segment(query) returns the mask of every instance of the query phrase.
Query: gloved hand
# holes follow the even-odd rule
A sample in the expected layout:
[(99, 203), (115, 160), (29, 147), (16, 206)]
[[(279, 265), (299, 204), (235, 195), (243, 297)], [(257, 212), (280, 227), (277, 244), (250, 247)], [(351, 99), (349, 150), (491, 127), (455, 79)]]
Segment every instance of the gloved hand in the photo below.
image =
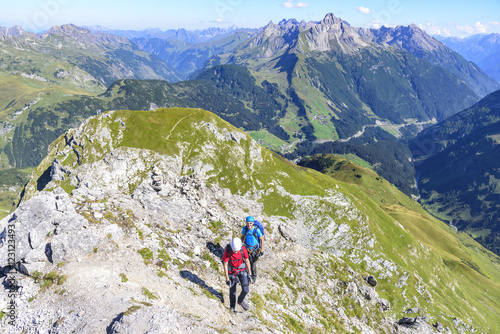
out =
[(264, 255), (264, 251), (261, 251), (259, 255), (259, 257), (265, 256)]
[(231, 281), (229, 280), (227, 280), (226, 283), (227, 286), (231, 286)]
[(249, 281), (252, 285), (254, 282), (254, 277), (253, 276), (249, 276)]

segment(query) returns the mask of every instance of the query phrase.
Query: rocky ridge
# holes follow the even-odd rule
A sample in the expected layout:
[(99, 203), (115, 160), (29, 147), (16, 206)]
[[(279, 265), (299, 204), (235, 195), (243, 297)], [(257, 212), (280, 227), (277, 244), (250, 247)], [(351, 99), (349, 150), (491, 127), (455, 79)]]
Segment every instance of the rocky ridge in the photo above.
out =
[(253, 31), (257, 29), (238, 28), (235, 24), (226, 28), (212, 27), (202, 30), (189, 31), (183, 28), (177, 29), (171, 29), (163, 31), (157, 28), (141, 30), (142, 31), (130, 30), (116, 30), (98, 26), (86, 27), (94, 32), (101, 32), (126, 37), (130, 39), (157, 39), (175, 42), (183, 42), (193, 44), (204, 43), (224, 38), (237, 31)]
[[(431, 52), (452, 52), (445, 44), (428, 35), (424, 31), (414, 24), (407, 26), (398, 26), (393, 28), (383, 27), (379, 29), (370, 29), (353, 27), (343, 19), (336, 17), (333, 13), (329, 13), (319, 22), (312, 21), (307, 23), (303, 21), (299, 22), (293, 19), (280, 21), (277, 25), (271, 22), (263, 28), (261, 32), (247, 43), (251, 46), (258, 46), (264, 44), (279, 44), (294, 49), (298, 49), (303, 52), (314, 51), (339, 51), (345, 53), (355, 52), (362, 48), (392, 45), (410, 52), (417, 56), (424, 51)], [(285, 37), (293, 34), (296, 38), (291, 39)], [(305, 36), (299, 40), (299, 32)], [(281, 43), (277, 43), (276, 39), (281, 39)], [(279, 48), (273, 52), (279, 52)]]
[[(432, 287), (382, 253), (378, 245), (381, 241), (372, 228), (370, 215), (344, 186), (321, 174), (297, 167), (264, 150), (243, 133), (205, 111), (173, 109), (144, 112), (109, 112), (86, 121), (79, 129), (70, 131), (53, 143), (50, 153), (34, 173), (18, 209), (0, 223), (2, 234), (1, 258), (6, 259), (7, 224), (15, 225), (17, 274), (5, 261), (0, 264), (4, 274), (3, 306), (8, 302), (8, 275), (16, 275), (18, 287), (17, 291), (18, 319), (15, 327), (7, 326), (6, 332), (80, 332), (84, 333), (179, 332), (210, 333), (226, 330), (234, 333), (260, 331), (268, 333), (297, 332), (305, 330), (374, 333), (432, 333), (436, 331), (465, 332), (462, 328), (476, 329), (467, 321), (458, 319), (456, 327), (444, 329), (435, 313), (420, 317), (421, 298), (434, 299)], [(239, 235), (243, 219), (249, 213), (261, 219), (266, 227), (267, 253), (259, 262), (259, 279), (251, 288), (250, 302), (252, 311), (229, 314), (226, 288), (221, 271), (220, 259), (222, 248), (232, 237)], [(385, 282), (395, 279), (402, 289), (406, 302), (393, 304), (381, 295), (388, 296)], [(409, 243), (412, 261), (418, 258), (433, 259), (426, 247), (417, 243)], [(395, 308), (415, 309), (416, 317), (397, 321)], [(147, 132), (136, 133), (145, 124), (155, 124), (156, 133), (146, 142), (140, 141)], [(310, 179), (320, 179), (323, 191), (304, 190)], [(366, 262), (366, 271), (353, 270), (351, 265)], [(151, 149), (155, 138), (163, 138), (156, 150)], [(403, 227), (393, 226), (401, 236), (408, 235)], [(290, 183), (301, 182), (302, 194)]]
[(283, 20), (276, 25), (271, 21), (261, 32), (246, 42), (229, 57), (231, 63), (237, 60), (241, 62), (246, 62), (248, 58), (248, 53), (253, 53), (259, 58), (274, 58), (284, 53), (295, 52), (310, 56), (310, 52), (331, 52), (352, 55), (356, 54), (365, 49), (376, 50), (383, 53), (388, 48), (405, 51), (432, 64), (448, 71), (467, 83), (474, 91), (480, 97), (500, 88), (500, 84), (488, 76), (475, 64), (467, 61), (440, 41), (430, 36), (416, 25), (389, 27), (384, 26), (379, 29), (372, 29), (352, 27), (349, 23), (329, 12), (320, 22), (311, 21), (307, 23), (294, 20)]
[(64, 36), (64, 42), (72, 44), (76, 42), (82, 45), (88, 45), (107, 44), (115, 46), (119, 46), (121, 44), (130, 44), (130, 42), (127, 38), (101, 32), (96, 32), (95, 34), (90, 30), (71, 24), (65, 24), (60, 26), (55, 25), (47, 31), (39, 34), (25, 31), (22, 27), (16, 26), (8, 28), (4, 27), (0, 27), (0, 40), (5, 41), (7, 40), (12, 41), (30, 41), (37, 40), (41, 41), (52, 36)]

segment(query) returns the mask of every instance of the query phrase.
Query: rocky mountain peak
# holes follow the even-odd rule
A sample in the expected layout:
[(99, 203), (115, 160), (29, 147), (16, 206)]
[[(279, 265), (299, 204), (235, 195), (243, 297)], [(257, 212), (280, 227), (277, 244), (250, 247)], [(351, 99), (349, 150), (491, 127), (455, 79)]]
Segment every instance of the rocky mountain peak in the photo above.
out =
[(50, 28), (45, 34), (48, 35), (65, 35), (73, 37), (79, 37), (82, 35), (88, 34), (92, 34), (92, 32), (88, 29), (74, 25), (75, 24), (65, 24), (63, 25), (55, 25)]
[(253, 38), (242, 47), (247, 50), (254, 49), (251, 52), (255, 53), (258, 58), (263, 57), (270, 57), (283, 51), (295, 45), (300, 29), (296, 20), (291, 20), (287, 21), (282, 21), (276, 24), (271, 21)]
[(15, 37), (19, 37), (25, 34), (26, 32), (21, 26), (17, 25), (8, 29), (7, 34)]
[(307, 22), (303, 20), (299, 21), (295, 19), (284, 19), (277, 24), (284, 29), (292, 29), (294, 30), (298, 28), (300, 31), (308, 29), (313, 25), (317, 23), (315, 22)]
[(18, 46), (29, 47), (30, 43), (25, 40), (31, 40), (39, 38), (35, 33), (25, 31), (21, 26), (16, 26), (8, 28), (4, 27), (0, 27), (0, 41), (8, 41)]
[(348, 23), (341, 19), (336, 17), (333, 13), (328, 13), (323, 20), (316, 24), (312, 25), (306, 35), (308, 46), (310, 49), (320, 51), (336, 50), (348, 53), (352, 52), (368, 45), (368, 43), (362, 39), (355, 29), (352, 28)]
[[(384, 26), (379, 29), (371, 29), (357, 28), (359, 34), (365, 41), (387, 46), (387, 45), (407, 51), (419, 58), (423, 59), (433, 65), (443, 68), (462, 79), (474, 92), (479, 97), (484, 96), (493, 91), (499, 89), (500, 84), (486, 75), (478, 66), (467, 61), (460, 55), (449, 48), (442, 42), (431, 36), (415, 24), (407, 26), (388, 27)], [(477, 82), (481, 82), (480, 86)]]
[(116, 46), (120, 44), (130, 44), (130, 41), (125, 37), (104, 33), (100, 32), (94, 33), (90, 30), (86, 28), (80, 27), (73, 24), (66, 24), (58, 26), (56, 25), (51, 27), (48, 31), (41, 35), (43, 39), (52, 36), (56, 35), (62, 37), (65, 42), (77, 42), (84, 45), (109, 44)]
[(281, 26), (292, 25), (297, 25), (301, 23), (294, 18), (290, 19), (283, 19), (277, 24)]
[(326, 51), (336, 49), (346, 52), (351, 52), (355, 50), (368, 45), (347, 22), (330, 13), (320, 22), (313, 22), (297, 21), (296, 19), (282, 20), (276, 25), (271, 21), (263, 29), (249, 44), (252, 47), (266, 43), (268, 47), (264, 51), (263, 56), (268, 57), (282, 51), (286, 48), (297, 48), (300, 32), (305, 31), (305, 44), (309, 50)]
[(211, 39), (221, 35), (225, 35), (230, 33), (238, 29), (237, 25), (232, 25), (226, 28), (219, 28), (213, 27), (203, 30), (199, 31), (200, 37), (201, 38), (207, 39)]
[(267, 35), (270, 35), (270, 32), (278, 31), (280, 29), (280, 25), (278, 24), (276, 24), (271, 20), (268, 24), (264, 26), (262, 31)]
[(498, 33), (492, 33), (485, 36), (484, 35), (484, 39), (488, 41), (490, 43), (495, 44), (499, 44), (500, 42), (500, 34)]
[(333, 13), (328, 13), (320, 23), (326, 25), (336, 25), (345, 24), (349, 25), (347, 22), (341, 19), (336, 17)]

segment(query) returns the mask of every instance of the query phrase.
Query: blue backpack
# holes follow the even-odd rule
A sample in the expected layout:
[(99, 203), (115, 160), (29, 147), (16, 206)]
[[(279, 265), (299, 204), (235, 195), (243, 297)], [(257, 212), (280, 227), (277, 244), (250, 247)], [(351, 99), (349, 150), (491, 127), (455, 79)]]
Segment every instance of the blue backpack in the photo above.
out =
[[(261, 233), (264, 238), (264, 228), (262, 224), (259, 221), (255, 220), (254, 222), (254, 226), (257, 226)], [(257, 239), (259, 244), (259, 248), (261, 248), (261, 239), (256, 236), (255, 235), (255, 230), (256, 232), (255, 228), (252, 233), (256, 239)], [(248, 230), (247, 226), (244, 226), (244, 234), (246, 235)]]

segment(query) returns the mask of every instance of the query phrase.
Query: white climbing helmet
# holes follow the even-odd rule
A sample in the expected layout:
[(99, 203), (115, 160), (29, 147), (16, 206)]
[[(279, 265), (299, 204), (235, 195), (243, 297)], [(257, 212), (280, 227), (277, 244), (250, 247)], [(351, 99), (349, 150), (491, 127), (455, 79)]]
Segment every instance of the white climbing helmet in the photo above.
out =
[(233, 238), (231, 242), (231, 250), (232, 248), (233, 252), (237, 252), (241, 250), (242, 246), (242, 242), (240, 238)]

